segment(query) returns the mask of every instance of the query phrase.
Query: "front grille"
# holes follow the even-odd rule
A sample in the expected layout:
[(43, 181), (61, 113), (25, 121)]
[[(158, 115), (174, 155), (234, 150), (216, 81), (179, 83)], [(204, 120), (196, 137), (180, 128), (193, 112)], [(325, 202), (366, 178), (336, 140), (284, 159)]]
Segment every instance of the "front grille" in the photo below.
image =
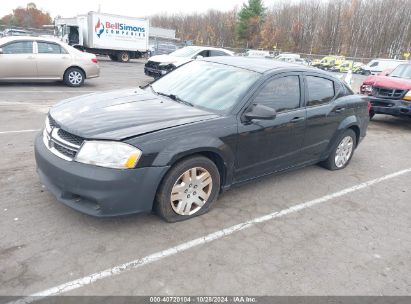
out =
[(392, 89), (377, 87), (373, 87), (372, 94), (373, 96), (378, 97), (392, 99), (399, 99), (403, 97), (403, 95), (407, 92), (404, 90), (396, 89)]
[(45, 145), (51, 152), (57, 156), (66, 160), (70, 161), (74, 159), (81, 146), (84, 141), (84, 138), (78, 136), (70, 133), (60, 128), (57, 122), (49, 115), (46, 121), (47, 125), (43, 132), (43, 141)]
[(158, 62), (152, 61), (148, 61), (145, 65), (145, 67), (149, 68), (158, 69), (160, 63)]
[(76, 156), (77, 153), (78, 152), (67, 148), (63, 146), (58, 143), (54, 142), (54, 147), (57, 151), (66, 156), (72, 159)]
[(63, 130), (64, 129), (59, 129), (58, 131), (58, 135), (63, 139), (70, 143), (71, 143), (77, 146), (81, 146), (84, 140), (84, 138), (77, 136)]

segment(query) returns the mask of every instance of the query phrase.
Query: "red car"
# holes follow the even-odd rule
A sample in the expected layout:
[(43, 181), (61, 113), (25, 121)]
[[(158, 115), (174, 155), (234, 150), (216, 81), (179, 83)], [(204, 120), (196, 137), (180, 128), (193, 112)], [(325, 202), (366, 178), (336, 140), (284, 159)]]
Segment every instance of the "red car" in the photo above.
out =
[(402, 64), (390, 72), (384, 72), (378, 75), (372, 75), (365, 79), (360, 89), (361, 93), (370, 97), (371, 104), (370, 115), (371, 119), (376, 114), (386, 114), (396, 116), (406, 116), (411, 117), (411, 64)]

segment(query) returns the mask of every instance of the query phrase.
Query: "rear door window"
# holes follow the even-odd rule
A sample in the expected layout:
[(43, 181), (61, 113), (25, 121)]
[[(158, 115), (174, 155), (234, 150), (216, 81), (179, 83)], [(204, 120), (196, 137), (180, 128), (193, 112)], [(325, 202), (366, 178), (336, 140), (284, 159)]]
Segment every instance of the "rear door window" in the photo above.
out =
[(314, 76), (306, 76), (306, 84), (308, 91), (308, 95), (307, 106), (316, 106), (328, 103), (334, 98), (335, 94), (334, 81), (325, 78)]
[(41, 54), (63, 54), (67, 53), (61, 46), (55, 43), (43, 42), (37, 42), (38, 48), (38, 53)]

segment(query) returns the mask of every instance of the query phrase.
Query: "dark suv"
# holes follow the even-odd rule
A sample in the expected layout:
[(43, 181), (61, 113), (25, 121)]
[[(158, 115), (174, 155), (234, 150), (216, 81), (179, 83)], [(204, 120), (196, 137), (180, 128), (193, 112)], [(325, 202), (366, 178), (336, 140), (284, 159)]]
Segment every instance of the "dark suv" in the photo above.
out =
[(320, 70), (270, 60), (239, 57), (216, 57), (187, 63), (152, 84), (140, 89), (130, 89), (83, 96), (60, 102), (50, 110), (44, 130), (36, 139), (35, 152), (39, 175), (44, 185), (63, 203), (79, 211), (96, 216), (108, 216), (155, 211), (169, 222), (187, 219), (206, 212), (215, 202), (219, 193), (233, 186), (265, 175), (320, 163), (332, 171), (346, 167), (356, 148), (366, 133), (368, 122), (368, 97), (356, 95), (340, 80)]

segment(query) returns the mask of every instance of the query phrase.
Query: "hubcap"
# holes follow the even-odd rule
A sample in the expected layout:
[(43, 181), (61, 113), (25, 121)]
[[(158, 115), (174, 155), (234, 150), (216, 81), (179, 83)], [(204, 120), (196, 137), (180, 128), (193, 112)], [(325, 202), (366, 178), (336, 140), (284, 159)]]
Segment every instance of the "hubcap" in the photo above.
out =
[(336, 151), (335, 160), (335, 165), (339, 168), (343, 167), (349, 160), (351, 156), (353, 149), (353, 143), (354, 145), (353, 139), (351, 136), (347, 136), (342, 139), (342, 140), (338, 146)]
[(76, 85), (80, 84), (82, 80), (83, 77), (82, 76), (80, 72), (76, 71), (71, 71), (73, 72), (70, 72), (69, 76), (69, 80), (71, 84)]
[(195, 167), (184, 172), (177, 180), (172, 188), (170, 200), (172, 208), (178, 215), (192, 215), (199, 211), (207, 201), (211, 194), (212, 188), (212, 178), (210, 174), (206, 169), (199, 167)]
[(123, 53), (122, 56), (122, 60), (124, 61), (128, 61), (129, 59), (129, 57), (127, 53)]

